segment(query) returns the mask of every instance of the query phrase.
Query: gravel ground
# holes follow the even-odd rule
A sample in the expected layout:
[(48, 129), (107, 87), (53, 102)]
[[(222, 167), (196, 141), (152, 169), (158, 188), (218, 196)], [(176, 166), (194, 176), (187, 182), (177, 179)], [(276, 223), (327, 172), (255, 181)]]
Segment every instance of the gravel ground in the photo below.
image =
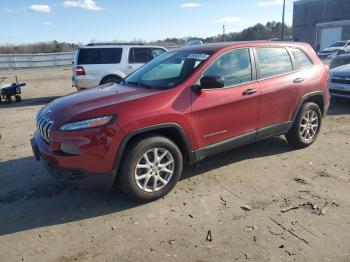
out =
[(333, 102), (317, 142), (305, 150), (292, 150), (282, 136), (272, 138), (209, 158), (194, 166), (186, 166), (183, 178), (169, 195), (158, 201), (141, 205), (131, 201), (118, 191), (110, 192), (64, 188), (50, 178), (41, 164), (33, 159), (29, 142), (34, 130), (34, 116), (41, 107), (57, 97), (75, 91), (70, 85), (70, 68), (54, 68), (16, 71), (0, 71), (0, 75), (17, 76), (28, 84), (23, 90), (23, 100), (22, 104), (0, 105), (0, 132), (2, 136), (0, 142), (0, 261), (202, 261), (350, 261), (350, 100), (337, 100)]

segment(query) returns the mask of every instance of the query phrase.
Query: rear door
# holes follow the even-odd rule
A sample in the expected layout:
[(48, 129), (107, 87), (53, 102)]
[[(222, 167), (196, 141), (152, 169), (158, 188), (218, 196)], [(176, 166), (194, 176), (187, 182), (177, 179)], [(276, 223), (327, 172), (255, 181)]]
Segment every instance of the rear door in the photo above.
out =
[(152, 60), (153, 58), (153, 54), (151, 50), (151, 48), (141, 47), (133, 47), (129, 49), (128, 64), (126, 71), (127, 75), (131, 73), (146, 63)]
[(259, 85), (255, 80), (255, 71), (251, 61), (252, 55), (249, 48), (242, 48), (229, 51), (220, 56), (207, 67), (202, 76), (222, 76), (224, 79), (224, 88), (202, 90), (199, 92), (192, 92), (191, 98), (192, 108), (192, 126), (197, 142), (198, 149), (230, 139), (237, 136), (250, 133), (252, 135), (248, 139), (254, 139), (258, 116), (259, 89)]
[(255, 48), (255, 52), (257, 64), (257, 73), (261, 90), (260, 106), (258, 124), (258, 129), (280, 124), (285, 123), (291, 120), (291, 116), (296, 108), (304, 89), (305, 80), (305, 76), (302, 71), (297, 71), (297, 68), (293, 68), (292, 59), (286, 47), (277, 47), (259, 47)]

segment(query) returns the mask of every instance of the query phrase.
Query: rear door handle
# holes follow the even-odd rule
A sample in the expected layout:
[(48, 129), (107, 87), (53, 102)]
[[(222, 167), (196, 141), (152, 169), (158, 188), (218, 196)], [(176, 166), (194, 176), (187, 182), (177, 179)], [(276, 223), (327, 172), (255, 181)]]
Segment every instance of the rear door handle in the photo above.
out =
[(296, 78), (296, 80), (295, 78), (293, 82), (296, 83), (300, 83), (304, 81), (304, 79), (302, 78)]
[(256, 89), (248, 89), (246, 90), (241, 94), (244, 96), (251, 95), (259, 91)]

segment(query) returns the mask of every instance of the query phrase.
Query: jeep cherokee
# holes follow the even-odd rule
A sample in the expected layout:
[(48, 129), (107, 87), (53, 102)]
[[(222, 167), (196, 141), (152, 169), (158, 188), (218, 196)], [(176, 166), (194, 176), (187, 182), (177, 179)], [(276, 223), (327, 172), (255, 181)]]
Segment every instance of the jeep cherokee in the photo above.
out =
[(152, 201), (165, 195), (175, 186), (181, 175), (184, 162), (193, 163), (215, 154), (269, 137), (284, 134), (288, 142), (294, 147), (303, 148), (312, 145), (320, 131), (322, 119), (326, 114), (329, 104), (329, 94), (327, 86), (328, 72), (315, 53), (309, 45), (300, 43), (258, 42), (235, 42), (188, 46), (162, 54), (124, 79), (120, 84), (111, 83), (60, 98), (52, 102), (38, 112), (36, 119), (37, 130), (31, 142), (34, 154), (37, 160), (42, 159), (51, 174), (60, 181), (85, 187), (92, 185), (96, 186), (111, 187), (116, 183), (130, 196), (141, 201)]

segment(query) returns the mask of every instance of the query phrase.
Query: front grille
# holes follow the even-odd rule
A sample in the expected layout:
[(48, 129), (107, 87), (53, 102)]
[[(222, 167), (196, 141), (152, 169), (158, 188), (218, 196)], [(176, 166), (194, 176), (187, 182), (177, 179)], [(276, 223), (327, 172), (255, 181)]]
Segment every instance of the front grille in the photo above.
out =
[(48, 118), (46, 116), (43, 112), (40, 111), (37, 115), (36, 120), (37, 131), (46, 142), (49, 142), (49, 131), (53, 123), (53, 121), (52, 121)]
[(336, 83), (346, 84), (350, 84), (350, 77), (332, 77), (331, 80), (331, 82)]
[(331, 89), (328, 91), (332, 94), (336, 94), (341, 95), (350, 96), (350, 91), (344, 91)]

